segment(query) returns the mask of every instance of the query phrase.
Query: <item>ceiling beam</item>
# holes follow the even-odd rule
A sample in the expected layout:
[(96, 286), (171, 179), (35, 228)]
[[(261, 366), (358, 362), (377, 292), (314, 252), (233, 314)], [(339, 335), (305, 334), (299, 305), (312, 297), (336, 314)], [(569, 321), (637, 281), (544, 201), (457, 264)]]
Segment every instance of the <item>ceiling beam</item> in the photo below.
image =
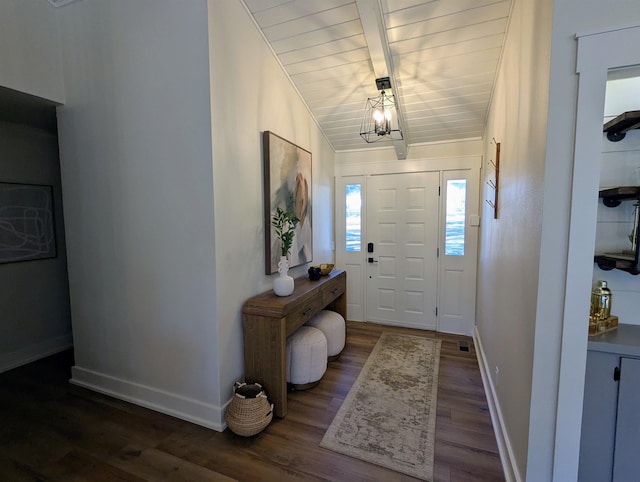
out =
[(371, 61), (375, 76), (377, 78), (390, 76), (390, 74), (386, 59), (386, 36), (381, 13), (377, 0), (356, 0), (361, 22), (368, 48)]
[(407, 143), (405, 137), (403, 108), (402, 103), (395, 86), (399, 85), (394, 72), (392, 57), (389, 50), (389, 46), (383, 19), (382, 9), (379, 0), (356, 0), (356, 2), (369, 52), (373, 70), (376, 78), (387, 77), (391, 78), (391, 85), (396, 104), (396, 111), (398, 126), (403, 134), (403, 139), (392, 141), (399, 161), (407, 158)]

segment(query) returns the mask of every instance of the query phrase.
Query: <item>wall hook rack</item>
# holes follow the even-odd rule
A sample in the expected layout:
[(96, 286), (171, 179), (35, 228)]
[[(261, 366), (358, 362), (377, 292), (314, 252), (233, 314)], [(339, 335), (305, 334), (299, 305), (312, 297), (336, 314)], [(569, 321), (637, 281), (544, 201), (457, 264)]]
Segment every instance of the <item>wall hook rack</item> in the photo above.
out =
[(487, 165), (493, 169), (493, 176), (488, 179), (486, 183), (493, 191), (493, 199), (485, 199), (486, 203), (493, 208), (494, 216), (493, 214), (494, 220), (498, 218), (499, 185), (500, 157), (500, 148), (501, 144), (492, 137), (492, 142), (490, 142), (496, 146), (495, 160), (488, 160)]

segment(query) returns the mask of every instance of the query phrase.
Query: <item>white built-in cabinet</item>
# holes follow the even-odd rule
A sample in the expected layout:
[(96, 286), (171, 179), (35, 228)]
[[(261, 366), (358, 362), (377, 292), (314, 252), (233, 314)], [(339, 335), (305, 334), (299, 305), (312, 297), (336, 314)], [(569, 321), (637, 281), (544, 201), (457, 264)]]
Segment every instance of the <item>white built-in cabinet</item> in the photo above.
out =
[(638, 452), (638, 444), (640, 440), (640, 326), (621, 324), (617, 330), (595, 337), (589, 341), (587, 357), (578, 481), (583, 482), (625, 482), (639, 480), (640, 475), (640, 456)]

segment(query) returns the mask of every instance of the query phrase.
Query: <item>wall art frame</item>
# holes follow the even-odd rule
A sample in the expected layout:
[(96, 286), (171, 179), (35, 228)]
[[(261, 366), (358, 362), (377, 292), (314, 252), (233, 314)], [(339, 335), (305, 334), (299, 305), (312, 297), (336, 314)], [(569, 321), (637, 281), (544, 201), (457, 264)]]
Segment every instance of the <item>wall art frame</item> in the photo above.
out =
[(57, 257), (53, 198), (53, 187), (49, 185), (28, 184), (4, 182), (0, 182), (0, 263), (6, 263), (53, 258)]
[(265, 243), (265, 273), (269, 275), (277, 272), (281, 251), (280, 245), (271, 222), (272, 217), (278, 207), (286, 211), (293, 212), (300, 220), (295, 229), (295, 234), (289, 257), (289, 264), (291, 268), (311, 262), (313, 258), (312, 242), (313, 238), (312, 221), (312, 156), (311, 152), (269, 131), (264, 131), (262, 137), (264, 176), (264, 221)]

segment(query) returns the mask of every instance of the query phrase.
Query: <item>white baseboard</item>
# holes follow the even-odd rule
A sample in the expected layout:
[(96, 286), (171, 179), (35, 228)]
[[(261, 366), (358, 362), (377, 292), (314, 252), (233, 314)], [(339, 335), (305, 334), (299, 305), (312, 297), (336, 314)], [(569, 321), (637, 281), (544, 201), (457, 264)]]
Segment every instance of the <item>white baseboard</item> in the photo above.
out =
[(477, 328), (475, 326), (473, 338), (482, 379), (491, 417), (493, 427), (505, 476), (506, 482), (521, 482), (524, 480), (519, 472), (510, 441), (504, 424), (504, 420), (500, 406), (492, 380), (489, 374), (487, 362)]
[(224, 418), (225, 406), (216, 406), (179, 395), (96, 372), (75, 366), (72, 369), (72, 376), (70, 383), (160, 412), (190, 422), (221, 432), (227, 427)]
[(32, 344), (18, 350), (0, 354), (0, 373), (4, 372), (54, 354), (68, 349), (73, 346), (73, 341), (71, 332), (67, 334)]

